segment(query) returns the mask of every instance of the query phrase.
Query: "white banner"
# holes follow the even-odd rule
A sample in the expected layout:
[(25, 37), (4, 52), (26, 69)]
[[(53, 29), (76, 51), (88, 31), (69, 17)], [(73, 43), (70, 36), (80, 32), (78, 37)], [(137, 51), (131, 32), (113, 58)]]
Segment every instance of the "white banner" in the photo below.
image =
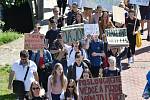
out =
[(90, 35), (88, 34), (93, 35), (99, 35), (100, 31), (99, 33), (99, 28), (98, 24), (84, 24), (84, 34), (86, 35)]
[(102, 5), (101, 6), (109, 11), (112, 11), (112, 5), (118, 6), (121, 0), (82, 0), (82, 7), (96, 8), (98, 5)]
[(125, 12), (124, 8), (119, 7), (117, 6), (113, 6), (113, 21), (124, 24), (125, 22)]
[(110, 46), (128, 46), (129, 44), (129, 42), (127, 36), (127, 29), (125, 28), (113, 28), (109, 29), (105, 29), (105, 33), (107, 34), (107, 41)]
[(149, 4), (149, 0), (130, 0), (130, 2), (128, 3), (133, 4), (146, 6), (150, 5)]

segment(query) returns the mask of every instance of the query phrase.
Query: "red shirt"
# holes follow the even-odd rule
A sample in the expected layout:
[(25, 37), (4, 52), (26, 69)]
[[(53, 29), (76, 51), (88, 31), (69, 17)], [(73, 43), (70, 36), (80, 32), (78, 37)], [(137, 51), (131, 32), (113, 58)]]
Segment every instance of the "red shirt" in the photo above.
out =
[(44, 64), (44, 58), (42, 57), (40, 57), (39, 61), (39, 65), (40, 69), (42, 69)]

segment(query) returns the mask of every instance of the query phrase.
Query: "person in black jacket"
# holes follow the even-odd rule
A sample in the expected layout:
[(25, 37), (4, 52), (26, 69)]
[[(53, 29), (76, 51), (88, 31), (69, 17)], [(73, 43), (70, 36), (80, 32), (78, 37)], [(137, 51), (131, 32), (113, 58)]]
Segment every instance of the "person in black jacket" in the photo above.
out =
[(88, 68), (87, 64), (83, 62), (83, 58), (80, 52), (76, 52), (75, 57), (75, 63), (73, 65), (69, 66), (67, 76), (68, 79), (75, 79), (73, 80), (77, 81), (81, 78), (83, 71), (87, 68)]
[(68, 11), (67, 20), (67, 25), (72, 25), (76, 20), (76, 18), (78, 10), (78, 6), (76, 2), (72, 4), (72, 9), (69, 13)]

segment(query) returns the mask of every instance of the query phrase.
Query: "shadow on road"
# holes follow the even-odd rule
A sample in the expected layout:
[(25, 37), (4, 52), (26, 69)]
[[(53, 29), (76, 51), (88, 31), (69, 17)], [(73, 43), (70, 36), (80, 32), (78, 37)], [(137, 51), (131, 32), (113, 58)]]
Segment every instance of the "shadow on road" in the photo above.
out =
[(137, 49), (135, 55), (140, 55), (138, 54), (144, 53), (150, 51), (150, 46), (149, 46), (142, 48), (138, 50)]
[(0, 95), (0, 100), (17, 100), (15, 98), (15, 94), (11, 93), (11, 94), (4, 95)]

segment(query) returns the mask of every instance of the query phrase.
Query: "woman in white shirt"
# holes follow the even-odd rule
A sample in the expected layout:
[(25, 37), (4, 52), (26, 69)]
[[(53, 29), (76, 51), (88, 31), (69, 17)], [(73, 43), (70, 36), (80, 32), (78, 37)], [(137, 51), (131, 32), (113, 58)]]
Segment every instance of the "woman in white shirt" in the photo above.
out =
[(60, 63), (56, 63), (54, 67), (54, 69), (52, 73), (53, 74), (49, 76), (48, 81), (48, 87), (47, 96), (49, 99), (50, 100), (60, 100), (60, 96), (63, 90), (64, 91), (65, 91), (67, 86), (67, 79), (65, 75), (64, 74), (62, 65)]

